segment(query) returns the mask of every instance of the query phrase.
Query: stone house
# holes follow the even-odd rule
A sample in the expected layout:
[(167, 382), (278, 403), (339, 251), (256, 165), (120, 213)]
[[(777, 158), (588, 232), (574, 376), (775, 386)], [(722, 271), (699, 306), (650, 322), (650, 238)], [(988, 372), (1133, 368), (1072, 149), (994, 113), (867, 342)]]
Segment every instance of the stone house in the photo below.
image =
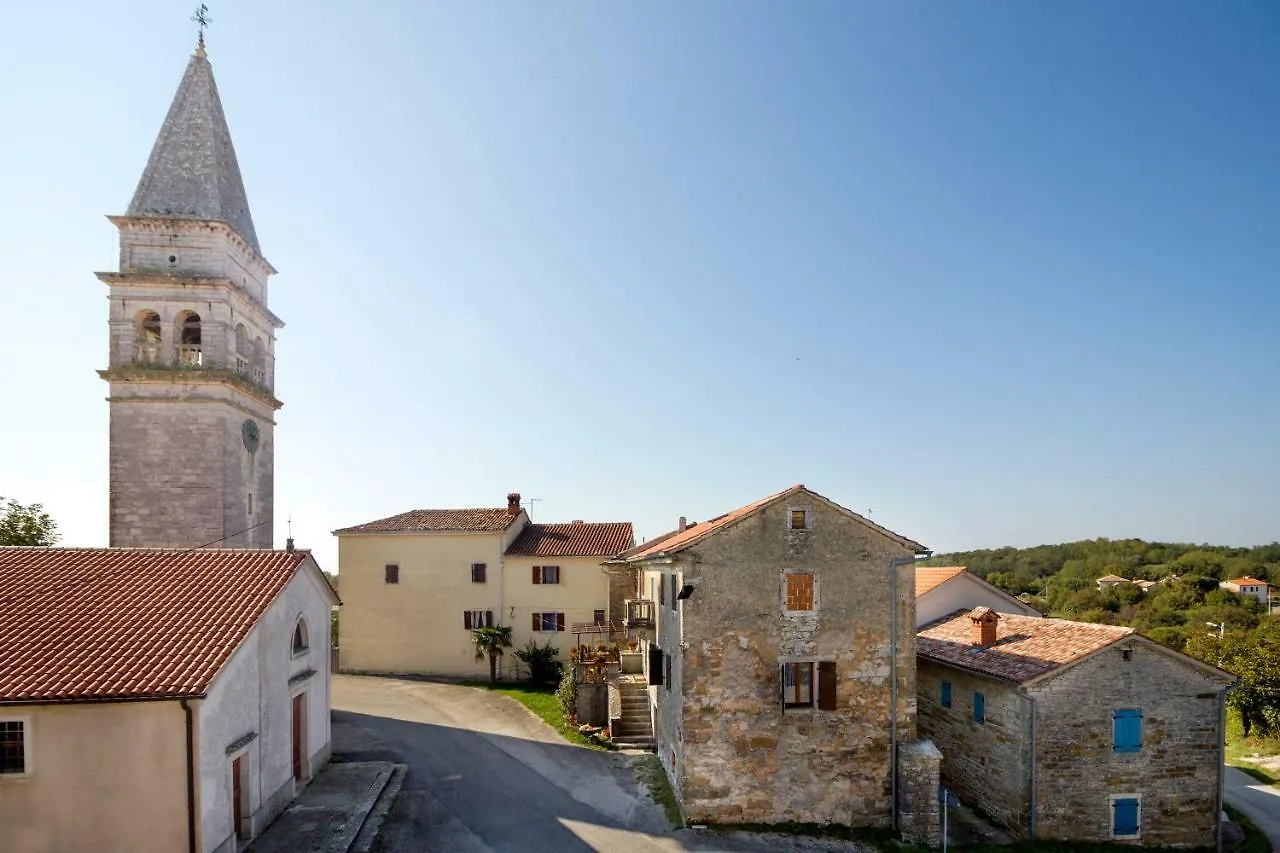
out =
[(906, 838), (937, 841), (936, 749), (916, 742), (913, 562), (925, 548), (799, 485), (703, 523), (689, 524), (621, 556), (637, 570), (637, 598), (653, 603), (656, 633), (644, 644), (657, 751), (687, 821), (726, 823), (792, 821), (878, 827), (898, 826)]
[(943, 753), (941, 778), (962, 800), (979, 808), (1018, 836), (1034, 840), (1125, 841), (1151, 845), (1201, 846), (1215, 843), (1222, 793), (1224, 695), (1235, 677), (1135, 634), (1130, 628), (997, 613), (986, 607), (953, 614), (922, 627), (917, 638), (920, 735), (931, 738)]
[[(558, 647), (563, 663), (574, 643), (573, 625), (621, 620), (610, 600), (619, 580), (604, 571), (601, 563), (634, 544), (630, 522), (534, 524), (521, 506), (519, 493), (510, 493), (505, 507), (468, 509), (420, 509), (334, 531), (339, 541), (339, 566), (344, 602), (341, 626), (340, 669), (353, 672), (412, 673), (488, 678), (488, 663), (475, 661), (470, 631), (478, 626), (511, 626), (513, 646), (518, 649), (529, 640)], [(515, 674), (516, 658), (508, 652), (503, 672)]]
[(916, 607), (916, 625), (920, 626), (961, 609), (971, 609), (982, 605), (999, 612), (1030, 616), (1041, 616), (1039, 612), (1026, 603), (1008, 594), (970, 572), (963, 566), (946, 567), (917, 567), (915, 579)]
[(329, 616), (338, 599), (307, 551), (84, 549), (0, 547), (0, 597), (5, 603), (0, 624), (0, 849), (10, 853), (51, 853), (74, 850), (126, 850), (135, 853), (226, 853), (261, 832), (328, 760), (330, 744)]

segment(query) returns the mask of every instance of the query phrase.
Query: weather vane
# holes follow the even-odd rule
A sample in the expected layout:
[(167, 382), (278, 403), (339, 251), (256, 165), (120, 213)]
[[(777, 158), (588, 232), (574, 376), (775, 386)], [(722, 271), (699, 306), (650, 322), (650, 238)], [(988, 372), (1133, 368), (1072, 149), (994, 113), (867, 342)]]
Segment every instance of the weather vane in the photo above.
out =
[(199, 47), (204, 48), (204, 33), (207, 26), (212, 23), (212, 19), (208, 16), (208, 7), (206, 3), (201, 3), (190, 20), (198, 24), (199, 30)]

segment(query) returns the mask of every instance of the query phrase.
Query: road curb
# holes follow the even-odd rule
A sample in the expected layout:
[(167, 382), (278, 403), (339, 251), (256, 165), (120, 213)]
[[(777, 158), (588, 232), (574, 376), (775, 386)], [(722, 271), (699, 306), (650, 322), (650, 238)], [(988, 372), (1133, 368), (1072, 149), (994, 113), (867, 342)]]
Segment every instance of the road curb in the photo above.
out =
[(372, 809), (398, 767), (404, 765), (398, 765), (387, 762), (370, 762), (385, 765), (378, 773), (366, 792), (362, 796), (356, 808), (326, 849), (326, 853), (348, 853), (354, 844)]
[(395, 765), (392, 773), (371, 809), (366, 815), (348, 853), (369, 853), (380, 832), (383, 823), (391, 809), (401, 788), (409, 765), (401, 763)]

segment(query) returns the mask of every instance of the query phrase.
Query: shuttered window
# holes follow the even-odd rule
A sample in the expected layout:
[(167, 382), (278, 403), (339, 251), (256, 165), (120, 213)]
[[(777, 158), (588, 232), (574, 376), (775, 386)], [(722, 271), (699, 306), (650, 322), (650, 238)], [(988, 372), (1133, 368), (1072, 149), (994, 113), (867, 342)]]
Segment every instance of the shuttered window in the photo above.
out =
[(832, 661), (819, 661), (818, 666), (818, 706), (820, 710), (836, 710), (837, 706), (836, 683), (836, 663)]
[(559, 584), (559, 566), (532, 566), (532, 584)]
[(484, 627), (492, 627), (493, 623), (493, 616), (492, 611), (471, 610), (469, 611), (464, 611), (464, 627), (468, 630)]
[(672, 610), (677, 610), (677, 577), (674, 573), (669, 576), (670, 584), (670, 606)]
[(548, 612), (536, 612), (532, 614), (532, 630), (535, 632), (563, 632), (565, 629), (565, 617), (564, 613)]
[(940, 703), (943, 708), (952, 708), (952, 687), (950, 681), (942, 680), (940, 687)]
[(486, 583), (486, 563), (473, 563), (471, 567), (471, 579), (473, 583)]
[(1117, 798), (1112, 802), (1113, 812), (1113, 836), (1118, 837), (1131, 837), (1139, 834), (1139, 801), (1135, 796), (1125, 798)]
[(785, 595), (787, 611), (810, 611), (814, 609), (814, 575), (807, 573), (792, 573), (785, 575)]
[(1114, 712), (1113, 719), (1113, 748), (1115, 752), (1136, 752), (1140, 751), (1142, 739), (1142, 713), (1140, 709), (1119, 709)]
[(974, 692), (973, 697), (973, 718), (975, 722), (981, 723), (985, 723), (985, 695), (979, 692)]
[(648, 647), (648, 683), (651, 685), (663, 685), (664, 661), (664, 654), (661, 648), (655, 644), (651, 643)]
[(399, 580), (399, 568), (398, 564), (386, 564), (384, 572), (384, 582), (387, 584), (398, 584)]

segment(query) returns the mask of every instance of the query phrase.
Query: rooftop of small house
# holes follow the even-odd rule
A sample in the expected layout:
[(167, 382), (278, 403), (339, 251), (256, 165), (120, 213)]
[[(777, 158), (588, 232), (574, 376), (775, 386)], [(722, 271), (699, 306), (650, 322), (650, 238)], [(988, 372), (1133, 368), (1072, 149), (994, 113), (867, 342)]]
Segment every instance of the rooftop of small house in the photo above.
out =
[(1267, 586), (1269, 582), (1260, 579), (1249, 577), (1241, 577), (1227, 582), (1239, 586)]
[(1113, 574), (1108, 574), (1097, 579), (1097, 582), (1102, 583), (1130, 583), (1129, 579)]

